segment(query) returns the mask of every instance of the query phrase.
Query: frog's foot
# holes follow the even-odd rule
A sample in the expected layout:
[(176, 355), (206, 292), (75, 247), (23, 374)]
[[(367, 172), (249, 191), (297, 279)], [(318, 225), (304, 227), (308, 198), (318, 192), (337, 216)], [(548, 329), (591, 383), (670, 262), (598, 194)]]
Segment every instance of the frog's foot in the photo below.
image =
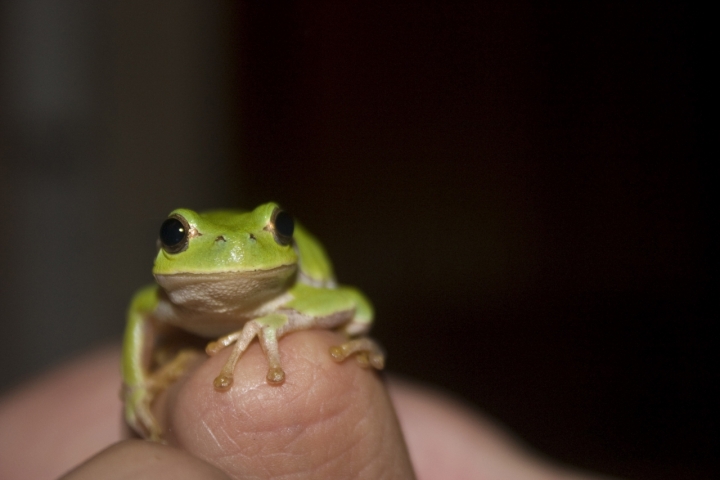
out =
[(378, 370), (384, 369), (385, 356), (382, 350), (376, 342), (367, 337), (356, 338), (338, 346), (334, 346), (330, 348), (330, 354), (336, 362), (342, 362), (351, 355), (356, 354), (356, 360), (362, 367), (372, 367)]
[(213, 355), (234, 342), (235, 344), (231, 353), (220, 373), (213, 382), (214, 387), (219, 391), (227, 391), (233, 383), (233, 373), (240, 357), (248, 347), (251, 341), (257, 336), (268, 360), (269, 367), (266, 379), (269, 384), (276, 385), (283, 383), (285, 375), (280, 363), (280, 358), (277, 340), (277, 330), (287, 322), (287, 316), (280, 314), (273, 314), (247, 322), (241, 331), (234, 332), (208, 344), (206, 351), (209, 355)]
[(217, 340), (209, 343), (206, 348), (206, 352), (212, 356), (230, 344), (235, 343), (230, 356), (223, 367), (219, 375), (214, 379), (213, 384), (218, 391), (225, 391), (229, 389), (233, 382), (233, 373), (236, 365), (241, 355), (247, 348), (250, 343), (258, 334), (262, 327), (255, 321), (250, 321), (244, 325), (243, 329), (220, 338)]

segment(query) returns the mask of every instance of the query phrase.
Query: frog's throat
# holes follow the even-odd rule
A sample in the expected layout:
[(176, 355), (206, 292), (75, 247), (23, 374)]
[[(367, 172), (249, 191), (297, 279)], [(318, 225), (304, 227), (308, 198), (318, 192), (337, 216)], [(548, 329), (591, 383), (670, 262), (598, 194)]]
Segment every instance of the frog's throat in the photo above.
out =
[(293, 283), (297, 274), (297, 265), (285, 265), (274, 269), (238, 272), (156, 274), (156, 280), (172, 304), (194, 311), (223, 313), (230, 312), (247, 312), (283, 294)]

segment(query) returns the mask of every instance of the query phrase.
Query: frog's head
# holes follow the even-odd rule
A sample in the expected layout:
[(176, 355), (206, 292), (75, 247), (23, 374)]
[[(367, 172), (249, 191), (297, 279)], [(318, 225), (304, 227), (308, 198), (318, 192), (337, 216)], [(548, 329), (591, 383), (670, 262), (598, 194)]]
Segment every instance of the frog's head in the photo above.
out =
[(215, 211), (199, 213), (186, 209), (175, 209), (163, 223), (160, 230), (159, 247), (153, 270), (157, 281), (173, 303), (196, 310), (221, 312), (253, 307), (270, 300), (285, 291), (296, 273), (298, 258), (293, 245), (294, 220), (275, 203), (267, 203), (250, 212), (230, 211)]

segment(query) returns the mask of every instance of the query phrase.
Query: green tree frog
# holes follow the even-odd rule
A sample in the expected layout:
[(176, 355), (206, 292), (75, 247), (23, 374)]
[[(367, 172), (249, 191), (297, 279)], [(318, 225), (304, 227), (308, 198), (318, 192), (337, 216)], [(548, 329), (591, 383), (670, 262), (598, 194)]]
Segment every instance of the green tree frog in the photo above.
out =
[(363, 335), (369, 331), (373, 318), (372, 305), (356, 288), (336, 284), (330, 262), (321, 244), (275, 203), (266, 203), (249, 212), (227, 210), (199, 213), (186, 209), (175, 209), (161, 225), (158, 251), (152, 271), (157, 283), (141, 290), (133, 297), (129, 309), (122, 354), (123, 393), (126, 420), (141, 436), (162, 442), (161, 428), (151, 412), (152, 400), (182, 373), (190, 358), (197, 358), (197, 350), (173, 349), (169, 340), (180, 331), (215, 340), (208, 343), (205, 349), (210, 356), (232, 345), (230, 356), (214, 381), (215, 390), (224, 391), (231, 387), (236, 363), (256, 336), (268, 360), (267, 383), (280, 386), (285, 378), (277, 340), (289, 332), (313, 328), (338, 329), (346, 335), (348, 341), (330, 349), (331, 357), (340, 362), (353, 354), (361, 365), (383, 369), (384, 355), (376, 343)]

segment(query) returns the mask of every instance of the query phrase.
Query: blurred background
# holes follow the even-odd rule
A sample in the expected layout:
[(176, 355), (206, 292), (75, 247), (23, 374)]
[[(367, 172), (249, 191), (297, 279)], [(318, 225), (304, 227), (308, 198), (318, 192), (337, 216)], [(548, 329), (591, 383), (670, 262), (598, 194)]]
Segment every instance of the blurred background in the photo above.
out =
[(720, 474), (715, 359), (719, 342), (710, 325), (717, 319), (717, 243), (710, 227), (711, 162), (701, 147), (708, 138), (701, 107), (699, 13), (682, 2), (477, 2), (470, 6), (428, 2), (400, 6), (353, 2), (111, 1), (4, 0), (0, 6), (0, 303), (0, 390), (5, 391), (30, 376), (94, 346), (120, 340), (128, 300), (135, 289), (149, 281), (158, 225), (172, 208), (249, 207), (272, 199), (280, 202), (325, 243), (341, 280), (365, 290), (378, 308), (374, 335), (387, 347), (389, 371), (446, 389), (504, 424), (539, 452), (573, 465), (636, 479), (702, 479)]

